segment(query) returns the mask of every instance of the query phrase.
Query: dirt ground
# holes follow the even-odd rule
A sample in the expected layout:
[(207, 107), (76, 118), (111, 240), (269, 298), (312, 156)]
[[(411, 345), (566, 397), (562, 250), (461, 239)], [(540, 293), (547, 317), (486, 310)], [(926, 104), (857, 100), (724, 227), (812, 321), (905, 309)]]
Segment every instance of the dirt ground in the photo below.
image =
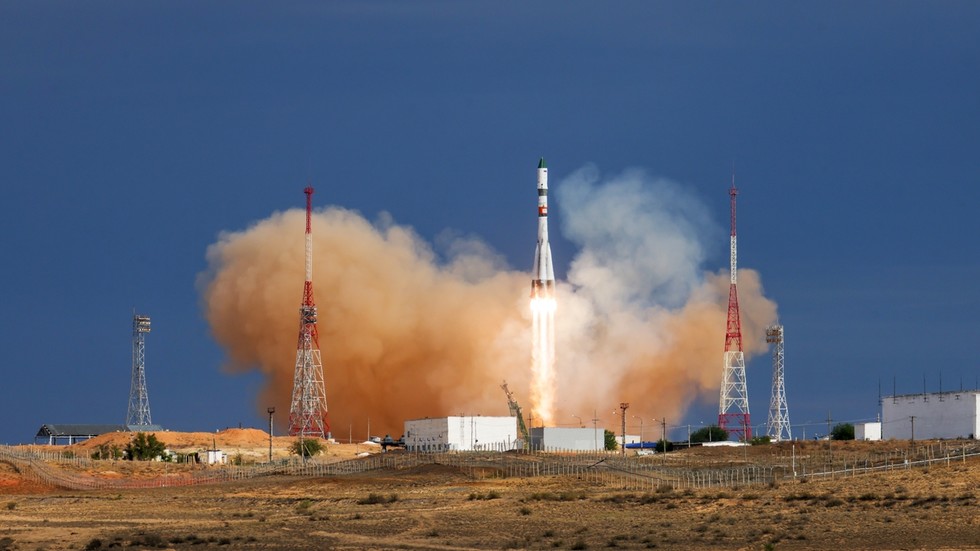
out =
[[(665, 549), (980, 549), (980, 460), (970, 459), (945, 465), (829, 480), (793, 480), (771, 485), (725, 489), (628, 492), (571, 477), (507, 478), (474, 478), (449, 466), (431, 465), (398, 472), (387, 471), (332, 478), (279, 477), (207, 486), (117, 491), (70, 491), (29, 483), (8, 464), (0, 463), (0, 549), (203, 549), (549, 549), (652, 548)], [(705, 453), (720, 461), (744, 451), (715, 449), (683, 453)], [(777, 447), (753, 453), (783, 453)]]

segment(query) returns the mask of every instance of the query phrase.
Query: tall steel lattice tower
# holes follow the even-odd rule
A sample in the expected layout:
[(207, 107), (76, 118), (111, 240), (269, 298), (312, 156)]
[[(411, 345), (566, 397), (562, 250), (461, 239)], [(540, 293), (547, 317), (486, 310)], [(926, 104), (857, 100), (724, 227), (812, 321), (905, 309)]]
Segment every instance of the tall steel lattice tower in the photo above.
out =
[(133, 338), (131, 383), (126, 424), (143, 426), (152, 424), (145, 376), (145, 335), (150, 332), (150, 317), (134, 314), (133, 321)]
[(730, 193), (731, 224), (730, 247), (730, 290), (724, 353), (724, 373), (721, 387), (718, 426), (746, 441), (751, 440), (751, 429), (748, 397), (737, 293), (737, 249), (736, 226), (736, 200), (737, 190), (733, 171)]
[(330, 437), (321, 355), (316, 324), (317, 318), (317, 309), (314, 302), (312, 279), (312, 243), (311, 220), (313, 188), (309, 186), (304, 189), (306, 197), (305, 266), (305, 280), (302, 306), (300, 308), (300, 324), (289, 420), (290, 424), (289, 434), (325, 438)]
[(792, 440), (791, 428), (789, 419), (788, 406), (785, 392), (784, 375), (784, 325), (776, 324), (768, 327), (766, 331), (766, 342), (774, 344), (772, 356), (773, 360), (772, 390), (767, 425), (767, 434), (772, 441)]

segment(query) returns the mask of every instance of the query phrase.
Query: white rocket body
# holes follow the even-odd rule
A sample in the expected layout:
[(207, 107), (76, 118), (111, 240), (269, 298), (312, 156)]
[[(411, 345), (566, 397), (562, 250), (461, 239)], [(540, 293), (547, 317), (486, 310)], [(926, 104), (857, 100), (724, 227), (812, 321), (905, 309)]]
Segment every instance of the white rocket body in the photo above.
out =
[(538, 212), (538, 236), (534, 259), (531, 297), (553, 297), (555, 282), (548, 232), (548, 170), (542, 157), (537, 170)]

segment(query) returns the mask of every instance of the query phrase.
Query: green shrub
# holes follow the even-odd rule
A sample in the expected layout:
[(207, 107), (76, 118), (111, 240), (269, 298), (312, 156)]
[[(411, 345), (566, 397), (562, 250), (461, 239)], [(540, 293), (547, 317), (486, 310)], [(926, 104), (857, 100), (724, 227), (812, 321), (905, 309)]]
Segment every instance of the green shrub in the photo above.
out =
[(726, 441), (729, 435), (727, 431), (716, 425), (712, 425), (710, 426), (704, 427), (692, 433), (690, 439), (691, 443), (699, 443), (715, 441)]
[(320, 440), (315, 438), (305, 438), (301, 439), (297, 439), (291, 446), (291, 454), (308, 457), (312, 457), (322, 452), (324, 447)]
[(850, 423), (839, 423), (833, 427), (830, 437), (834, 440), (854, 440), (855, 436), (854, 429), (854, 425)]
[(152, 460), (163, 455), (166, 446), (156, 438), (155, 434), (148, 435), (139, 431), (127, 445), (125, 450), (127, 459), (143, 461)]
[(604, 448), (609, 451), (614, 451), (618, 449), (618, 444), (615, 433), (608, 429), (604, 431)]

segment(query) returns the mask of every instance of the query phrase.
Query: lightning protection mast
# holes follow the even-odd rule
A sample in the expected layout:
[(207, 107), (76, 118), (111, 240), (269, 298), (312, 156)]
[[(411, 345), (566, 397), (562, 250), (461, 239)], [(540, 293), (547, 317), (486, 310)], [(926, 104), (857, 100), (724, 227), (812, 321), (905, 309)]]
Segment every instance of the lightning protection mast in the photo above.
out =
[(145, 374), (145, 335), (150, 332), (150, 317), (134, 314), (133, 321), (131, 386), (129, 397), (126, 425), (131, 426), (143, 426), (152, 425)]
[(731, 216), (730, 255), (730, 290), (724, 353), (724, 370), (721, 388), (718, 424), (721, 428), (745, 441), (751, 440), (751, 427), (744, 359), (737, 292), (737, 249), (736, 226), (736, 200), (737, 190), (733, 170), (732, 185), (729, 191)]
[(300, 324), (289, 420), (290, 425), (289, 432), (290, 436), (329, 438), (330, 434), (325, 393), (321, 355), (316, 324), (317, 320), (317, 309), (314, 302), (312, 279), (312, 243), (311, 220), (313, 188), (309, 186), (304, 189), (306, 196), (305, 265), (305, 279), (303, 299), (300, 309)]
[(792, 440), (791, 430), (784, 381), (784, 327), (780, 324), (773, 324), (766, 329), (766, 342), (774, 344), (772, 355), (773, 368), (771, 398), (767, 424), (767, 434), (772, 441)]

